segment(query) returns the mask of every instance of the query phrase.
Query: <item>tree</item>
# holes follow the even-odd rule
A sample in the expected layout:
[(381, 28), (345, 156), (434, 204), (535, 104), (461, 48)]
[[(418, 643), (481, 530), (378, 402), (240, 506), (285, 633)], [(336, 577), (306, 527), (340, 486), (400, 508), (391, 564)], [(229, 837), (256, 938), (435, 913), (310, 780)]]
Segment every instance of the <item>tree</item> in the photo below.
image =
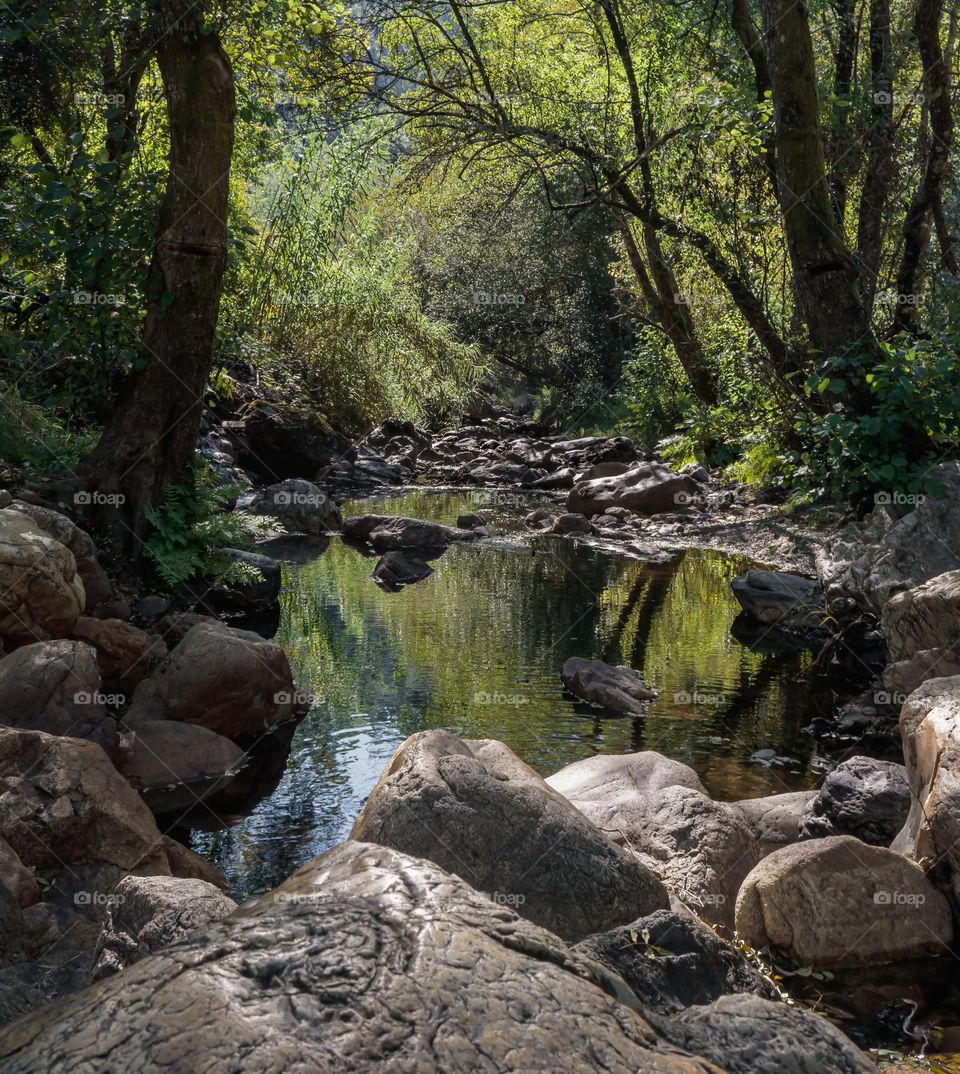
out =
[(145, 509), (159, 503), (166, 486), (184, 478), (193, 453), (205, 387), (212, 360), (215, 329), (226, 260), (227, 210), (230, 168), (234, 139), (235, 93), (232, 65), (218, 38), (204, 21), (205, 7), (186, 0), (163, 0), (156, 28), (155, 52), (165, 91), (170, 138), (167, 186), (155, 243), (148, 284), (148, 307), (142, 341), (144, 369), (129, 381), (98, 444), (81, 469), (83, 487), (104, 495), (123, 497), (122, 506), (96, 512), (115, 536), (118, 546), (138, 559), (148, 528)]

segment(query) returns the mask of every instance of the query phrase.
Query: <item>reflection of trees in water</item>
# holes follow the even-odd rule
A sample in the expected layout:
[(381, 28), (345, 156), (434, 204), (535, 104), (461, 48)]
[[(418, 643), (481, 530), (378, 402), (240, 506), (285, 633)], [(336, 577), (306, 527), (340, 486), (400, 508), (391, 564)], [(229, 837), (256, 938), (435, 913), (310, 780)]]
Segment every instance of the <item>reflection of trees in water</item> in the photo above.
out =
[[(807, 700), (787, 683), (800, 665), (748, 651), (729, 636), (737, 609), (728, 581), (747, 566), (744, 560), (707, 552), (687, 552), (665, 564), (651, 565), (601, 553), (572, 541), (542, 537), (526, 543), (452, 545), (435, 563), (434, 575), (397, 593), (383, 593), (370, 577), (375, 561), (336, 541), (312, 564), (285, 567), (284, 619), (277, 638), (289, 653), (298, 685), (321, 698), (297, 733), (289, 766), (275, 794), (248, 819), (228, 832), (203, 837), (213, 855), (232, 877), (247, 876), (247, 891), (267, 888), (309, 857), (343, 838), (395, 744), (424, 727), (447, 727), (466, 736), (500, 738), (543, 774), (591, 754), (653, 749), (693, 765), (710, 784), (724, 784), (724, 772), (735, 772), (748, 794), (758, 780), (772, 791), (782, 789), (768, 771), (742, 773), (743, 758), (784, 733), (784, 713), (802, 713)], [(635, 666), (662, 693), (645, 718), (617, 719), (578, 709), (562, 695), (558, 669), (569, 655), (595, 656)], [(450, 522), (468, 506), (462, 497), (415, 494), (416, 504), (399, 498), (365, 508)], [(698, 690), (723, 692), (721, 706), (675, 705), (674, 693)], [(710, 744), (712, 735), (732, 740)]]

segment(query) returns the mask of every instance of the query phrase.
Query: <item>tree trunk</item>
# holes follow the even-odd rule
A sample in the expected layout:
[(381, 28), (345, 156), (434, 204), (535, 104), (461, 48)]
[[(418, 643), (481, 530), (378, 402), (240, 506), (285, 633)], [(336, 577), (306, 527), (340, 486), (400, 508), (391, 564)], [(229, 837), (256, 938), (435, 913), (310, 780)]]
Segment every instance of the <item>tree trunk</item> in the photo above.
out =
[(913, 327), (918, 307), (918, 295), (921, 285), (921, 261), (928, 244), (932, 221), (939, 205), (953, 139), (953, 123), (950, 99), (949, 72), (945, 66), (940, 41), (940, 25), (944, 0), (919, 0), (915, 14), (914, 27), (923, 68), (923, 86), (930, 119), (929, 147), (920, 184), (911, 202), (904, 225), (903, 255), (896, 283), (898, 301), (894, 322), (894, 330), (905, 330)]
[[(96, 520), (112, 532), (119, 548), (138, 560), (149, 526), (144, 510), (160, 501), (167, 485), (184, 479), (194, 449), (205, 386), (211, 363), (215, 329), (226, 257), (226, 222), (230, 166), (234, 137), (235, 93), (232, 66), (216, 36), (203, 28), (202, 13), (187, 0), (166, 0), (163, 9), (165, 28), (155, 48), (166, 97), (170, 136), (168, 180), (148, 282), (148, 307), (142, 339), (143, 371), (129, 381), (97, 446), (82, 468), (83, 487), (97, 495), (93, 503)], [(125, 498), (120, 508), (104, 505), (103, 498), (119, 494)]]
[(836, 225), (827, 179), (819, 115), (815, 64), (806, 8), (795, 0), (763, 0), (764, 23), (774, 111), (778, 169), (784, 223), (798, 302), (808, 330), (811, 346), (824, 359), (842, 355), (859, 344), (876, 349), (858, 287), (858, 271)]
[(878, 286), (883, 240), (883, 218), (892, 183), (894, 162), (893, 107), (893, 87), (890, 30), (890, 0), (870, 0), (869, 21), (871, 84), (870, 125), (865, 133), (866, 151), (866, 165), (859, 209), (857, 248), (860, 265), (860, 285), (867, 315), (871, 316)]

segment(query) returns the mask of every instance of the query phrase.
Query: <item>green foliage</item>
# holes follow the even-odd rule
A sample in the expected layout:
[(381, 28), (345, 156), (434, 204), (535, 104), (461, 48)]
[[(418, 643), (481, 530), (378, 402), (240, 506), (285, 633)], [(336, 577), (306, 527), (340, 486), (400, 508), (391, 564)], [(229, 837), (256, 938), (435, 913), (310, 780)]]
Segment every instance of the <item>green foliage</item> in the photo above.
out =
[(29, 469), (44, 470), (73, 467), (93, 448), (99, 435), (99, 429), (90, 426), (78, 427), (78, 422), (70, 420), (54, 410), (23, 399), (16, 387), (12, 387), (0, 394), (0, 462)]
[(238, 486), (214, 484), (212, 473), (205, 464), (197, 462), (193, 467), (193, 483), (169, 486), (160, 507), (147, 509), (147, 517), (153, 528), (144, 550), (163, 581), (171, 586), (202, 577), (228, 582), (246, 581), (251, 569), (230, 561), (221, 551), (224, 547), (249, 548), (253, 539), (251, 518), (245, 512), (230, 510), (231, 504), (239, 490)]
[(389, 184), (385, 142), (377, 141), (377, 131), (364, 126), (352, 129), (331, 144), (311, 137), (299, 144), (298, 157), (288, 158), (267, 174), (255, 210), (259, 232), (256, 247), (238, 271), (227, 298), (224, 356), (253, 362), (272, 386), (306, 403), (342, 429), (355, 429), (394, 412), (424, 417), (459, 399), (476, 381), (485, 366), (479, 348), (459, 343), (448, 324), (425, 313), (410, 276), (412, 242), (400, 221), (391, 217), (397, 206)]
[[(938, 460), (955, 452), (960, 444), (960, 365), (953, 342), (945, 339), (884, 346), (879, 363), (860, 350), (832, 362), (827, 373), (812, 375), (806, 383), (807, 397), (821, 405), (802, 414), (796, 427), (808, 446), (794, 455), (795, 475), (808, 498), (840, 502), (851, 498), (863, 502), (874, 493), (909, 496), (937, 491), (931, 487), (929, 471)], [(850, 403), (856, 392), (867, 391), (873, 405), (861, 411)], [(910, 440), (916, 441), (918, 432), (926, 437), (925, 450), (909, 452)]]

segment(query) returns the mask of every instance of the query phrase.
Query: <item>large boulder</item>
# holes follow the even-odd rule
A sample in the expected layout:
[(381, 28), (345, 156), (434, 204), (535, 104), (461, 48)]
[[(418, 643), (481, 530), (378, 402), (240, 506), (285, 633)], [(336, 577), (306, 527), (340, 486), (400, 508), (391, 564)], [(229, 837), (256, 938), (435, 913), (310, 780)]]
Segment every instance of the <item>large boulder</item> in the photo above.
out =
[(474, 530), (462, 530), (437, 523), (404, 517), (367, 514), (346, 519), (342, 525), (343, 537), (370, 545), (374, 550), (381, 553), (394, 550), (415, 548), (442, 549), (455, 540), (473, 539), (478, 536)]
[(313, 480), (320, 470), (341, 459), (355, 457), (356, 451), (345, 438), (332, 432), (315, 414), (258, 400), (239, 420), (223, 422), (224, 430), (236, 449), (237, 459), (241, 466), (262, 480), (276, 482), (292, 477)]
[(852, 1043), (849, 1038), (823, 1017), (754, 995), (741, 994), (721, 997), (707, 1006), (693, 1006), (670, 1021), (668, 1029), (670, 1036), (677, 1044), (714, 1061), (728, 1074), (878, 1074), (876, 1065)]
[(851, 968), (947, 954), (953, 933), (949, 907), (946, 900), (917, 865), (891, 850), (868, 845), (850, 836), (835, 836), (790, 845), (764, 858), (743, 882), (736, 904), (736, 928), (741, 937), (756, 948), (778, 948), (802, 965), (826, 969)]
[(136, 686), (149, 674), (154, 656), (154, 641), (145, 631), (122, 620), (114, 618), (101, 619), (83, 616), (77, 620), (72, 633), (72, 637), (93, 647), (96, 653), (96, 660), (106, 689), (123, 693), (132, 693)]
[(171, 720), (146, 720), (138, 725), (130, 748), (119, 765), (120, 770), (141, 794), (154, 813), (180, 812), (189, 809), (225, 786), (241, 767), (246, 755), (234, 742), (202, 726)]
[(864, 522), (850, 524), (817, 553), (817, 572), (829, 601), (839, 597), (850, 597), (879, 616), (892, 597), (901, 591), (915, 588), (937, 576), (960, 569), (960, 463), (947, 461), (928, 475), (944, 495), (919, 497), (920, 502), (898, 503), (893, 495), (878, 495), (878, 504)]
[(502, 743), (490, 740), (464, 740), (441, 730), (414, 734), (397, 749), (353, 827), (351, 839), (377, 843), (428, 859), (469, 882), (491, 900), (506, 902), (527, 918), (573, 941), (668, 906), (668, 894), (652, 871), (602, 833)]
[(561, 678), (568, 691), (589, 703), (619, 714), (643, 714), (649, 701), (657, 697), (657, 693), (648, 687), (636, 671), (626, 666), (612, 666), (602, 661), (571, 656), (564, 663), (561, 670)]
[(745, 817), (757, 839), (759, 851), (763, 855), (798, 841), (805, 813), (810, 803), (819, 796), (817, 790), (807, 790), (738, 801), (734, 804)]
[(811, 623), (818, 621), (818, 612), (822, 605), (822, 594), (818, 581), (797, 575), (778, 571), (751, 570), (731, 581), (731, 588), (736, 599), (746, 613), (762, 624)]
[(723, 995), (748, 991), (769, 998), (776, 998), (775, 989), (753, 967), (742, 952), (720, 938), (714, 930), (691, 915), (661, 910), (630, 924), (589, 937), (576, 945), (574, 949), (594, 959), (624, 979), (645, 1007), (663, 1014), (674, 1014), (692, 1005), (707, 1004)]
[(145, 720), (171, 720), (195, 724), (231, 738), (261, 734), (275, 724), (292, 717), (298, 707), (288, 660), (280, 646), (252, 632), (233, 629), (218, 623), (200, 622), (190, 629), (153, 674), (137, 687), (126, 721), (134, 730)]
[(0, 511), (0, 641), (17, 645), (69, 635), (85, 606), (86, 596), (73, 554), (67, 547), (40, 528), (32, 519), (11, 507)]
[(15, 1022), (0, 1032), (0, 1066), (6, 1074), (34, 1074), (42, 1070), (136, 1070), (141, 1074), (262, 1074), (265, 1070), (336, 1071), (346, 1074), (416, 1071), (420, 1074), (598, 1074), (722, 1074), (721, 1068), (663, 1042), (642, 1016), (625, 984), (551, 935), (492, 902), (432, 864), (379, 847), (353, 843), (336, 847), (305, 867), (278, 890), (73, 996)]
[(844, 761), (828, 774), (817, 796), (810, 801), (802, 820), (800, 838), (805, 839), (833, 835), (850, 834), (872, 845), (889, 847), (905, 823), (911, 802), (910, 790), (904, 766), (892, 762), (857, 756)]
[(116, 721), (107, 714), (104, 703), (109, 698), (101, 690), (101, 678), (94, 649), (85, 642), (62, 639), (28, 644), (0, 659), (0, 725), (86, 739), (97, 743), (113, 756), (119, 752), (121, 741)]
[(760, 858), (756, 837), (741, 812), (734, 806), (710, 800), (692, 769), (648, 751), (637, 754), (591, 758), (571, 764), (546, 780), (614, 841), (653, 862), (664, 883), (688, 906), (708, 921), (732, 928), (735, 899), (741, 882)]
[(288, 532), (319, 535), (340, 529), (342, 519), (337, 505), (321, 488), (309, 481), (301, 478), (291, 478), (270, 486), (255, 495), (245, 508), (253, 514), (277, 518)]
[[(113, 589), (106, 572), (97, 559), (97, 549), (91, 536), (67, 516), (55, 510), (15, 499), (10, 506), (10, 510), (19, 512), (29, 518), (46, 534), (63, 545), (73, 554), (78, 574), (84, 587), (85, 601), (83, 610), (88, 612), (113, 598)], [(84, 493), (78, 493), (78, 501), (83, 498)]]
[(928, 678), (949, 676), (960, 672), (960, 570), (953, 570), (936, 576), (920, 585), (893, 595), (883, 609), (881, 621), (891, 665), (884, 673), (884, 683), (888, 690), (907, 695)]
[(908, 698), (901, 711), (900, 730), (911, 797), (910, 808), (903, 827), (892, 844), (893, 848), (916, 859), (931, 858), (947, 876), (956, 900), (960, 904), (960, 746), (960, 675), (928, 680)]
[(94, 895), (110, 893), (122, 875), (133, 873), (169, 875), (170, 867), (154, 818), (134, 790), (113, 766), (99, 745), (74, 738), (60, 737), (35, 732), (0, 729), (0, 834), (28, 868), (58, 875), (58, 886), (66, 892), (85, 893), (88, 902), (94, 902)]
[(214, 886), (202, 880), (155, 876), (147, 877), (127, 876), (122, 879), (113, 893), (104, 925), (98, 940), (91, 978), (95, 981), (115, 974), (202, 926), (220, 920), (236, 909), (237, 904)]
[(641, 462), (624, 473), (574, 484), (567, 498), (567, 510), (590, 516), (603, 513), (611, 507), (623, 507), (638, 514), (649, 515), (675, 511), (678, 505), (688, 504), (697, 494), (700, 487), (690, 476), (676, 473), (660, 462)]

